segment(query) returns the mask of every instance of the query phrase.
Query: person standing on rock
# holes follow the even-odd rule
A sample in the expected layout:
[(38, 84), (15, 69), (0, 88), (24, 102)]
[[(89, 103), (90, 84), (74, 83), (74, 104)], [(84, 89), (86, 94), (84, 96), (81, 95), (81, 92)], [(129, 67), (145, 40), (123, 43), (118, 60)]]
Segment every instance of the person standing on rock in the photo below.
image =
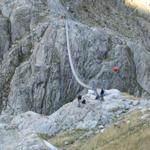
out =
[(102, 88), (100, 93), (101, 101), (104, 101), (104, 89)]
[(78, 97), (78, 107), (80, 107), (81, 106), (80, 101), (81, 103), (82, 96), (80, 94)]

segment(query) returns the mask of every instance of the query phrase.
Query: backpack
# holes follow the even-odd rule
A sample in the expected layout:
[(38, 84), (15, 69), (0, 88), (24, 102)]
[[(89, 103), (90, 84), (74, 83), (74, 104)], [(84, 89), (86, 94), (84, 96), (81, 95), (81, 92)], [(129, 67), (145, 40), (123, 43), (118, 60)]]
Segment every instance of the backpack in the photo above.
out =
[(84, 99), (83, 98), (82, 104), (86, 104), (86, 100)]

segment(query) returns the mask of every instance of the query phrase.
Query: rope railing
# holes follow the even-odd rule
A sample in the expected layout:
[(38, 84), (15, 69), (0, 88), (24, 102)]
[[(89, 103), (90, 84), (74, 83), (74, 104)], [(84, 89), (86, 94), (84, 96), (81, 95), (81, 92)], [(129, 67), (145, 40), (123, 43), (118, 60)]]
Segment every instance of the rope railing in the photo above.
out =
[(81, 80), (78, 76), (75, 70), (72, 59), (70, 48), (69, 34), (68, 23), (67, 18), (66, 21), (66, 25), (65, 23), (66, 31), (66, 36), (67, 44), (67, 48), (69, 59), (69, 61), (72, 73), (76, 81), (83, 87), (89, 89), (93, 89), (93, 88), (86, 84), (82, 81)]

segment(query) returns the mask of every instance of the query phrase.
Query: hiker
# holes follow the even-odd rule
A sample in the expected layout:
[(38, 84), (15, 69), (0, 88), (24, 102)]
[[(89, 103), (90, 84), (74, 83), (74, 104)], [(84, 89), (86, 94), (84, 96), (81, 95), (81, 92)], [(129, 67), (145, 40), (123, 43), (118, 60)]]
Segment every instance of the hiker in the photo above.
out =
[(104, 101), (104, 89), (102, 88), (100, 93), (101, 101)]
[(82, 101), (82, 104), (86, 104), (86, 100), (84, 98)]
[(80, 102), (82, 98), (82, 96), (80, 94), (78, 97), (78, 107), (80, 107)]

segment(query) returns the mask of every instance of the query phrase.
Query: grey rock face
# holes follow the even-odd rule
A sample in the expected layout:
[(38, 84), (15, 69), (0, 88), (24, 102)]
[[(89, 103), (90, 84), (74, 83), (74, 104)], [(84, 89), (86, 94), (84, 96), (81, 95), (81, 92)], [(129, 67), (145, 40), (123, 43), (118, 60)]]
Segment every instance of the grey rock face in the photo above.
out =
[[(64, 39), (64, 20), (60, 21), (54, 20), (49, 26), (46, 30), (41, 40), (35, 48), (33, 49), (33, 53), (30, 58), (28, 62), (22, 63), (15, 71), (15, 73), (11, 81), (10, 91), (8, 99), (9, 104), (12, 108), (14, 112), (24, 112), (30, 110), (37, 111), (35, 112), (48, 114), (59, 108), (63, 103), (61, 102), (67, 102), (72, 97), (76, 96), (80, 89), (73, 77), (71, 73), (67, 56), (66, 47), (66, 42)], [(93, 78), (100, 82), (100, 87), (102, 87), (101, 83), (105, 80), (106, 81), (105, 85), (108, 89), (112, 85), (121, 89), (125, 91), (129, 88), (128, 87), (132, 88), (136, 86), (135, 79), (134, 68), (134, 64), (129, 55), (131, 49), (126, 46), (121, 46), (114, 42), (120, 39), (114, 37), (112, 42), (115, 48), (110, 51), (107, 47), (111, 34), (106, 34), (104, 30), (94, 29), (86, 27), (88, 26), (81, 25), (71, 21), (70, 24), (70, 30), (72, 31), (70, 35), (72, 43), (72, 53), (74, 61), (75, 66), (82, 79), (86, 79), (85, 82), (89, 81)], [(119, 74), (115, 74), (111, 72), (112, 65), (124, 66), (126, 67), (122, 67)], [(82, 45), (82, 41), (86, 40), (87, 45)], [(105, 36), (105, 40), (100, 38)], [(113, 57), (108, 61), (109, 57)], [(123, 43), (125, 41), (119, 41)], [(124, 72), (128, 71), (129, 73)], [(110, 53), (114, 53), (114, 55)], [(104, 59), (102, 62), (102, 58)]]
[(8, 0), (6, 1), (2, 1), (2, 12), (7, 18), (8, 16), (11, 24), (10, 29), (11, 27), (11, 38), (12, 42), (16, 42), (14, 41), (19, 40), (29, 33), (32, 29), (35, 26), (40, 22), (46, 21), (49, 8), (48, 7), (48, 1), (46, 0), (45, 1), (39, 0), (38, 1), (32, 0), (20, 1), (12, 0)]
[[(33, 131), (37, 133), (53, 134), (67, 130), (74, 129), (91, 129), (96, 127), (97, 126), (103, 125), (104, 126), (112, 122), (115, 118), (132, 109), (138, 108), (141, 104), (136, 105), (136, 106), (131, 103), (133, 101), (127, 100), (129, 99), (124, 100), (125, 98), (120, 91), (114, 89), (112, 90), (106, 91), (106, 95), (104, 98), (104, 102), (100, 102), (100, 100), (95, 100), (93, 96), (94, 95), (88, 94), (84, 95), (84, 99), (86, 99), (86, 104), (81, 104), (80, 108), (79, 106), (78, 108), (78, 102), (76, 98), (73, 102), (67, 104), (62, 107), (57, 111), (51, 115), (46, 117), (32, 112), (28, 112), (24, 114), (16, 116), (11, 122), (11, 124), (15, 125), (19, 130), (24, 130)], [(148, 107), (149, 104), (148, 101), (146, 101)]]
[[(70, 10), (68, 10), (61, 4), (59, 0), (52, 0), (44, 1), (40, 0), (22, 1), (8, 0), (0, 2), (0, 8), (4, 17), (2, 17), (0, 30), (2, 30), (5, 38), (2, 38), (4, 42), (0, 45), (3, 59), (0, 63), (0, 110), (4, 113), (18, 114), (19, 113), (29, 111), (33, 111), (44, 114), (50, 114), (60, 108), (64, 104), (74, 99), (78, 93), (84, 90), (76, 82), (71, 72), (66, 46), (65, 26), (64, 15), (67, 15), (69, 19), (69, 34), (71, 46), (71, 51), (76, 71), (81, 79), (89, 85), (91, 81), (95, 80), (99, 88), (103, 87), (107, 89), (113, 88), (117, 88), (123, 91), (138, 95), (141, 95), (146, 92), (149, 93), (149, 58), (148, 43), (144, 41), (144, 44), (142, 38), (148, 38), (145, 31), (142, 31), (141, 26), (144, 26), (149, 33), (148, 23), (145, 19), (141, 22), (144, 24), (136, 24), (129, 18), (123, 20), (123, 25), (117, 24), (117, 31), (112, 24), (113, 22), (113, 18), (109, 18), (111, 26), (107, 22), (105, 27), (102, 25), (91, 27), (87, 22), (79, 23), (80, 19), (76, 17), (76, 21), (72, 20)], [(131, 38), (131, 33), (127, 30), (127, 20), (131, 23), (131, 28), (133, 32), (133, 36), (142, 35), (136, 39)], [(120, 69), (119, 73), (112, 73), (112, 66), (118, 66)], [(78, 6), (80, 3), (76, 1), (72, 5)], [(112, 4), (115, 8), (118, 5), (112, 2)], [(123, 17), (127, 17), (125, 14)], [(109, 7), (112, 8), (111, 4)], [(116, 8), (118, 12), (120, 11)]]
[(2, 14), (0, 14), (0, 62), (1, 62), (3, 58), (3, 54), (8, 51), (10, 44), (11, 40), (10, 42), (9, 28), (10, 30), (9, 24), (10, 26), (8, 19), (7, 18), (2, 16)]
[[(84, 95), (84, 99), (86, 99), (86, 104), (81, 104), (81, 107), (78, 107), (78, 103), (77, 98), (72, 102), (65, 105), (58, 110), (54, 113), (49, 116), (46, 116), (32, 112), (31, 111), (17, 115), (18, 116), (4, 115), (0, 116), (0, 148), (3, 150), (11, 149), (12, 150), (21, 150), (19, 149), (28, 150), (42, 150), (49, 149), (43, 140), (39, 135), (45, 135), (50, 136), (67, 130), (80, 129), (88, 129), (86, 130), (95, 129), (99, 129), (95, 132), (103, 132), (106, 127), (111, 123), (115, 121), (116, 119), (121, 117), (124, 113), (139, 109), (141, 111), (143, 111), (143, 115), (141, 119), (145, 119), (150, 116), (145, 115), (150, 105), (150, 101), (146, 100), (142, 100), (138, 103), (140, 101), (130, 99), (130, 100), (123, 96), (121, 92), (117, 90), (113, 89), (114, 90), (107, 90), (105, 94), (103, 102), (94, 99), (94, 95), (88, 94)], [(83, 135), (88, 137), (90, 133), (89, 131), (88, 134)], [(134, 105), (135, 101), (139, 104)], [(84, 138), (86, 137), (81, 137)]]

